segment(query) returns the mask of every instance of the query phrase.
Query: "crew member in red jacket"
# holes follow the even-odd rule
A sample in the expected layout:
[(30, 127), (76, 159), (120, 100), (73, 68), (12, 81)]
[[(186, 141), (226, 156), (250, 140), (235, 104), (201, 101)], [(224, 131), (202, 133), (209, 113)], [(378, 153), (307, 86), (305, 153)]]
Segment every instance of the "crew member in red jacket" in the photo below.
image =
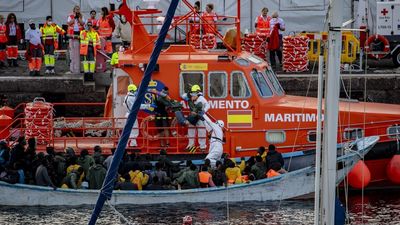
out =
[(18, 43), (22, 43), (23, 42), (22, 38), (21, 29), (18, 24), (17, 21), (16, 17), (14, 13), (10, 13), (7, 18), (5, 25), (6, 25), (7, 46), (6, 48), (8, 61), (9, 66), (19, 67), (18, 66), (17, 60), (18, 56)]

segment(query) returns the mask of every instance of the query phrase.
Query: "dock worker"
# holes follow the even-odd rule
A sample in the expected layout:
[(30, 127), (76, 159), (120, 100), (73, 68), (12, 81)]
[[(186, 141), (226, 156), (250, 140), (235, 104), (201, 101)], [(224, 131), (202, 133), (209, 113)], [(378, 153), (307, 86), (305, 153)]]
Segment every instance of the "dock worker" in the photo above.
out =
[(26, 32), (25, 36), (27, 43), (27, 45), (26, 58), (29, 63), (28, 65), (30, 73), (31, 76), (36, 75), (40, 75), (40, 71), (42, 63), (43, 49), (43, 47), (41, 43), (41, 33), (39, 29), (37, 29), (35, 24), (33, 20), (29, 20), (29, 27), (30, 27)]
[(268, 11), (269, 11), (267, 7), (264, 7), (261, 11), (261, 15), (260, 15), (256, 18), (255, 23), (256, 32), (259, 33), (269, 33), (270, 31), (270, 22), (271, 18), (272, 17), (268, 16)]
[(98, 33), (95, 31), (90, 21), (87, 24), (87, 30), (85, 30), (81, 31), (80, 36), (81, 41), (80, 46), (80, 54), (82, 57), (83, 62), (84, 78), (85, 81), (92, 81), (94, 80), (94, 76), (96, 63), (96, 55), (97, 51), (100, 47), (100, 41)]
[(191, 16), (189, 20), (190, 26), (190, 35), (197, 34), (201, 33), (200, 32), (200, 22), (201, 10), (200, 1), (196, 1), (193, 7), (194, 8), (196, 13), (195, 13)]
[(209, 152), (206, 158), (210, 160), (212, 169), (213, 168), (215, 168), (216, 164), (217, 161), (221, 160), (221, 157), (223, 153), (223, 133), (224, 123), (222, 120), (218, 120), (214, 123), (206, 114), (202, 117), (204, 118), (206, 130), (210, 133), (210, 143)]
[(6, 67), (5, 66), (5, 62), (7, 57), (6, 52), (7, 37), (6, 32), (6, 26), (4, 22), (4, 16), (2, 15), (0, 15), (0, 68)]
[(14, 13), (10, 13), (7, 17), (7, 19), (5, 23), (6, 27), (7, 44), (6, 48), (7, 54), (7, 58), (9, 66), (12, 67), (10, 66), (18, 67), (17, 58), (18, 60), (18, 43), (23, 43), (21, 27), (18, 24), (16, 16)]
[(117, 68), (119, 63), (119, 54), (120, 52), (124, 52), (125, 50), (125, 48), (123, 46), (119, 45), (116, 46), (117, 48), (119, 50), (113, 53), (110, 61), (110, 66), (111, 64), (112, 68)]
[(107, 54), (111, 54), (112, 52), (112, 44), (111, 40), (113, 31), (115, 28), (115, 24), (113, 19), (113, 15), (110, 15), (108, 10), (106, 7), (102, 7), (104, 8), (101, 8), (101, 17), (97, 22), (97, 28), (99, 35), (101, 39), (101, 45), (103, 49)]
[(195, 140), (196, 131), (197, 129), (198, 142), (200, 146), (200, 149), (203, 153), (206, 149), (206, 131), (204, 122), (200, 118), (209, 110), (210, 106), (208, 102), (204, 97), (200, 86), (196, 84), (191, 87), (191, 91), (187, 94), (182, 95), (183, 99), (187, 100), (190, 110), (190, 115), (186, 118), (189, 120), (188, 129), (188, 144), (186, 148), (189, 152), (194, 152), (196, 148), (194, 144)]
[[(134, 84), (130, 84), (127, 89), (128, 91), (123, 103), (127, 109), (126, 118), (127, 118), (137, 97), (137, 86)], [(137, 117), (132, 128), (129, 138), (128, 146), (131, 147), (136, 147), (137, 143), (136, 138), (138, 137), (139, 133), (139, 131), (138, 122)], [(140, 109), (147, 109), (150, 107), (149, 104), (141, 104)]]
[(80, 48), (79, 44), (80, 32), (85, 29), (84, 28), (85, 20), (83, 16), (80, 12), (80, 8), (77, 4), (73, 9), (73, 12), (68, 16), (67, 21), (68, 28), (67, 33), (67, 35), (69, 39), (69, 43), (70, 65), (70, 72), (74, 74), (79, 74), (80, 72)]
[(268, 46), (270, 53), (270, 62), (272, 67), (276, 67), (276, 55), (278, 58), (280, 66), (282, 63), (282, 46), (283, 44), (281, 31), (285, 31), (285, 24), (282, 18), (281, 19), (276, 11), (272, 14), (272, 18), (270, 21), (271, 32), (270, 36), (270, 40)]
[(202, 15), (202, 19), (208, 23), (204, 23), (203, 21), (203, 31), (205, 34), (209, 33), (214, 34), (217, 29), (216, 23), (218, 18), (216, 13), (212, 10), (214, 10), (214, 4), (210, 3), (206, 5), (206, 10)]
[(54, 68), (55, 66), (55, 59), (54, 52), (58, 47), (58, 38), (57, 34), (64, 35), (65, 31), (60, 27), (52, 21), (52, 16), (47, 16), (46, 18), (46, 22), (43, 27), (40, 28), (40, 29), (42, 36), (44, 46), (44, 50), (45, 54), (44, 57), (44, 61), (46, 68), (45, 74), (55, 74)]
[(96, 18), (96, 12), (95, 10), (91, 10), (90, 13), (90, 18), (88, 18), (87, 22), (91, 22), (93, 26), (93, 28), (97, 29), (97, 22), (98, 20)]

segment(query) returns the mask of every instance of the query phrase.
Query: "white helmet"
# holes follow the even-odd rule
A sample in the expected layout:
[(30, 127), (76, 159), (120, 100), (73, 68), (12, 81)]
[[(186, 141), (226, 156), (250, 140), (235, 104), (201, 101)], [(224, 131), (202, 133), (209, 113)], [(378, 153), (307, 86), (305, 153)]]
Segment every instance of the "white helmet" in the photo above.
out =
[(216, 123), (217, 124), (222, 128), (224, 127), (224, 121), (221, 120), (217, 120)]

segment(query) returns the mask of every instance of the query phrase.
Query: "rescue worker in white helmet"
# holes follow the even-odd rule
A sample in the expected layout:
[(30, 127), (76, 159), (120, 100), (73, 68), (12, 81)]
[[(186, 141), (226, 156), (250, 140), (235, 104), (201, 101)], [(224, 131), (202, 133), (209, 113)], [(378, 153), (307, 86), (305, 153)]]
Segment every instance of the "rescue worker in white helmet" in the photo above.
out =
[(209, 159), (211, 163), (211, 167), (214, 168), (216, 167), (216, 162), (220, 160), (222, 156), (223, 152), (224, 131), (223, 133), (224, 126), (224, 122), (221, 120), (217, 120), (215, 123), (211, 121), (211, 119), (206, 115), (203, 116), (204, 119), (206, 128), (209, 133), (210, 141), (210, 145), (208, 154), (205, 159)]
[(192, 86), (189, 93), (182, 95), (183, 99), (187, 100), (191, 112), (187, 119), (189, 121), (188, 128), (188, 144), (186, 150), (190, 152), (195, 152), (197, 148), (195, 145), (195, 141), (196, 129), (197, 131), (198, 141), (200, 149), (203, 153), (207, 148), (206, 143), (206, 131), (204, 122), (202, 116), (209, 110), (210, 106), (208, 102), (204, 97), (200, 86), (196, 84)]
[[(124, 104), (127, 109), (126, 117), (128, 117), (128, 116), (137, 97), (137, 86), (134, 84), (129, 84), (127, 90), (128, 88), (128, 92), (124, 100)], [(130, 147), (134, 147), (138, 146), (137, 143), (136, 138), (138, 137), (139, 133), (138, 120), (136, 119), (132, 128), (132, 130), (130, 134), (128, 145)], [(148, 104), (141, 104), (140, 109), (146, 109), (150, 108), (150, 105)]]

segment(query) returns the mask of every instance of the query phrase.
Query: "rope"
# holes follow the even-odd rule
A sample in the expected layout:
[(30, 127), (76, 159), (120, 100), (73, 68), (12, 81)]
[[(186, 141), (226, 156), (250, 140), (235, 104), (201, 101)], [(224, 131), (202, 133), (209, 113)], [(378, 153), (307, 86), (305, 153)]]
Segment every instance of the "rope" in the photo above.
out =
[(114, 212), (114, 213), (118, 215), (120, 220), (121, 221), (125, 224), (129, 225), (133, 225), (133, 223), (132, 223), (122, 214), (113, 206), (109, 200), (106, 201), (108, 205)]

